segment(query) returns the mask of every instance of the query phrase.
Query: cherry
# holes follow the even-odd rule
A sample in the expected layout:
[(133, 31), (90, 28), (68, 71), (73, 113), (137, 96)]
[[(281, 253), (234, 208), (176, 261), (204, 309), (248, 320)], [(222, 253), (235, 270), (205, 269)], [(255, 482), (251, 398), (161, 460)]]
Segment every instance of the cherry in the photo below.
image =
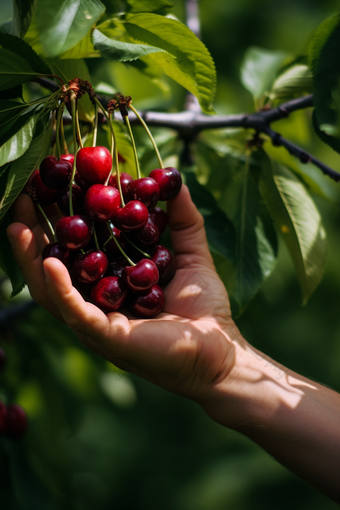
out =
[(120, 206), (120, 195), (118, 190), (112, 186), (107, 186), (100, 184), (96, 184), (91, 186), (86, 193), (84, 203), (87, 214), (91, 220), (98, 222), (107, 222), (117, 213)]
[(117, 213), (112, 220), (115, 226), (122, 231), (126, 232), (134, 230), (143, 228), (147, 222), (148, 218), (148, 211), (146, 206), (141, 202), (137, 200), (134, 200), (127, 203), (124, 207), (119, 209)]
[(164, 284), (168, 282), (174, 276), (175, 272), (175, 265), (173, 257), (170, 252), (167, 248), (161, 245), (156, 245), (153, 250), (151, 254), (151, 259), (157, 267), (159, 272), (159, 283)]
[(71, 255), (69, 249), (64, 246), (58, 242), (54, 242), (56, 243), (47, 244), (44, 248), (42, 252), (42, 258), (45, 259), (49, 257), (52, 257), (57, 258), (69, 269), (70, 269), (71, 263)]
[(158, 183), (153, 179), (149, 177), (144, 177), (131, 181), (128, 185), (126, 189), (127, 194), (130, 200), (139, 200), (145, 204), (148, 209), (153, 209), (156, 205), (158, 201), (160, 192)]
[(89, 283), (95, 284), (103, 277), (107, 270), (108, 266), (108, 260), (106, 255), (101, 251), (95, 250), (91, 250), (84, 254), (79, 254), (74, 261), (72, 268), (73, 276), (78, 282), (86, 284)]
[(82, 181), (88, 184), (104, 184), (111, 171), (112, 165), (112, 158), (110, 153), (106, 147), (96, 146), (98, 147), (84, 147), (79, 150), (76, 157), (76, 165), (78, 173)]
[(48, 188), (55, 190), (60, 190), (67, 187), (70, 181), (72, 173), (72, 166), (70, 162), (64, 159), (59, 160), (53, 156), (48, 156), (40, 163), (40, 175), (43, 182)]
[[(130, 175), (124, 172), (123, 172), (121, 173), (120, 174), (120, 179), (122, 191), (124, 199), (124, 200), (128, 201), (128, 195), (126, 189), (128, 185), (133, 179)], [(110, 176), (109, 185), (112, 186), (117, 187), (115, 188), (119, 189), (118, 186), (117, 175), (115, 174)]]
[(75, 180), (76, 185), (78, 185), (84, 194), (85, 194), (91, 185), (92, 184), (88, 184), (83, 181), (82, 180), (79, 175), (78, 172), (76, 172), (74, 180)]
[(168, 224), (168, 218), (167, 214), (164, 210), (159, 207), (155, 207), (154, 209), (149, 212), (149, 217), (157, 226), (159, 230), (159, 234), (161, 235), (165, 230)]
[(142, 259), (134, 266), (128, 266), (124, 268), (122, 275), (124, 281), (129, 289), (137, 291), (142, 291), (146, 290), (150, 288), (158, 282), (159, 276), (158, 270), (156, 265), (151, 261), (147, 259)]
[(5, 351), (1, 348), (0, 349), (0, 371), (2, 370), (6, 363), (6, 355)]
[[(121, 257), (121, 252), (118, 247), (114, 239), (111, 239), (105, 246), (104, 248), (109, 258), (120, 257)], [(117, 240), (122, 249), (125, 251), (126, 247), (126, 241), (124, 237), (122, 235), (120, 230), (115, 227), (113, 227), (112, 232), (114, 236)], [(106, 227), (107, 234), (103, 242), (103, 245), (110, 236), (110, 233)], [(98, 236), (98, 231), (97, 234)]]
[(92, 230), (90, 221), (87, 217), (79, 215), (73, 216), (66, 216), (59, 219), (55, 226), (55, 231), (60, 243), (70, 250), (75, 250), (83, 248), (89, 243), (92, 235)]
[(41, 205), (50, 205), (56, 202), (58, 195), (58, 190), (53, 190), (47, 187), (42, 181), (38, 169), (33, 174), (28, 184), (32, 188), (34, 189), (36, 197), (38, 201)]
[(150, 289), (146, 291), (142, 292), (136, 292), (132, 293), (129, 297), (129, 306), (131, 310), (134, 314), (143, 318), (150, 318), (155, 316), (159, 314), (162, 310), (164, 306), (164, 295), (162, 290), (157, 284)]
[(28, 423), (28, 421), (26, 413), (22, 407), (16, 404), (8, 405), (7, 412), (8, 410), (7, 419), (7, 428), (6, 435), (13, 439), (17, 439), (21, 437), (26, 431)]
[(170, 199), (177, 195), (181, 188), (182, 184), (182, 179), (180, 174), (178, 170), (172, 167), (168, 167), (163, 169), (156, 169), (152, 171), (149, 175), (149, 177), (153, 178), (159, 185), (160, 190), (159, 197), (160, 200), (165, 201)]
[(63, 154), (62, 156), (61, 154), (61, 159), (65, 160), (70, 162), (73, 167), (74, 160), (75, 158), (74, 154)]
[(1, 400), (0, 402), (0, 434), (5, 434), (7, 431), (7, 426), (8, 412), (7, 407)]
[(158, 242), (160, 236), (158, 227), (156, 225), (150, 217), (149, 217), (147, 222), (143, 229), (137, 232), (135, 235), (136, 240), (144, 246), (146, 247), (154, 245)]
[(108, 276), (112, 276), (121, 277), (123, 272), (124, 268), (129, 265), (127, 261), (123, 258), (122, 259), (114, 260), (109, 263), (109, 265), (107, 273)]
[(114, 276), (105, 277), (98, 282), (92, 290), (91, 294), (91, 298), (94, 304), (103, 311), (107, 313), (115, 311), (119, 309), (125, 300), (127, 296), (127, 289), (122, 279)]
[[(84, 201), (84, 195), (81, 189), (76, 185), (72, 185), (72, 201), (74, 214), (78, 214), (83, 211)], [(61, 212), (66, 216), (70, 215), (69, 202), (69, 187), (59, 192), (57, 204)]]

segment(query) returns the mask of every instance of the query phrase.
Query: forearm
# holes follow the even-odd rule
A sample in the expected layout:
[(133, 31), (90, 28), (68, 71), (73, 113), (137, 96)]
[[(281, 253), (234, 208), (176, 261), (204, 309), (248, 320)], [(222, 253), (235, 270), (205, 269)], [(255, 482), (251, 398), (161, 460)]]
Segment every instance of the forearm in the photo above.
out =
[(235, 367), (225, 380), (216, 385), (208, 400), (203, 403), (203, 407), (210, 416), (220, 423), (243, 433), (253, 440), (285, 466), (309, 483), (336, 501), (340, 503), (340, 395), (289, 370), (270, 359), (246, 344), (242, 348), (235, 344), (236, 362)]

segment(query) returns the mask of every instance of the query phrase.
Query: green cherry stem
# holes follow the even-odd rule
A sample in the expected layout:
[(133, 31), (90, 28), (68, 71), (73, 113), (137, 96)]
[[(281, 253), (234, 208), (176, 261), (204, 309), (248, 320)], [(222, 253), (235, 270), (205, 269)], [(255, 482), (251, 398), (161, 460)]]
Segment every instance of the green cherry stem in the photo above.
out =
[(140, 249), (137, 245), (132, 242), (124, 232), (122, 232), (123, 236), (133, 247), (147, 258), (151, 258), (151, 255), (147, 253)]
[(93, 233), (95, 245), (98, 251), (101, 251), (99, 245), (97, 236), (96, 231), (95, 224), (96, 223), (92, 222)]
[(82, 141), (80, 128), (79, 121), (79, 113), (77, 108), (76, 113), (76, 127), (78, 139), (78, 141), (80, 148), (84, 148), (83, 147)]
[(128, 116), (129, 115), (124, 115), (123, 117), (124, 121), (128, 128), (132, 144), (133, 148), (135, 162), (136, 166), (137, 174), (137, 178), (140, 179), (141, 177), (141, 173), (138, 158), (136, 147), (132, 131)]
[(60, 161), (61, 154), (60, 139), (60, 126), (61, 124), (64, 107), (60, 104), (59, 109), (58, 107), (56, 126), (56, 156), (59, 161)]
[[(136, 265), (128, 256), (122, 248), (119, 243), (115, 236), (114, 237), (113, 231), (109, 222), (107, 222), (107, 226), (110, 232), (112, 238), (116, 244), (118, 248), (124, 257), (131, 266), (135, 266)], [(104, 245), (105, 246), (106, 242)]]
[(94, 104), (95, 112), (94, 124), (93, 137), (93, 147), (96, 147), (98, 130), (98, 107), (97, 103)]
[(54, 230), (51, 223), (42, 207), (41, 206), (39, 202), (36, 202), (36, 205), (44, 218), (48, 226), (52, 236), (55, 242), (57, 242), (58, 241)]
[(164, 165), (157, 146), (155, 141), (147, 125), (144, 120), (135, 108), (130, 104), (129, 107), (135, 114), (138, 119), (141, 123), (146, 131), (150, 139), (153, 146), (159, 162), (161, 170), (162, 169), (164, 169)]
[(71, 92), (70, 98), (71, 98), (72, 123), (73, 136), (74, 152), (74, 160), (73, 165), (72, 174), (69, 187), (69, 204), (70, 216), (74, 215), (73, 209), (72, 194), (72, 183), (73, 183), (76, 171), (76, 156), (78, 151), (77, 144), (77, 124), (76, 120), (77, 104), (76, 98), (74, 92)]
[[(68, 148), (65, 137), (64, 130), (63, 117), (62, 117), (60, 125), (60, 133), (63, 146), (63, 149), (65, 154), (69, 154)], [(64, 107), (63, 105), (63, 109), (64, 111)]]

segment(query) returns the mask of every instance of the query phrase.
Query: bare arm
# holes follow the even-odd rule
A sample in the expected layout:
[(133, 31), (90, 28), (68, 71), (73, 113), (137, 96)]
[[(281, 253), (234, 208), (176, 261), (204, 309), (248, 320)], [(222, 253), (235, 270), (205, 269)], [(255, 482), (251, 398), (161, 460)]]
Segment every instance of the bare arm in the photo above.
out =
[(15, 222), (8, 229), (15, 257), (22, 270), (34, 299), (73, 329), (84, 344), (115, 364), (169, 390), (197, 401), (213, 420), (247, 435), (294, 472), (336, 501), (340, 503), (340, 487), (338, 474), (340, 470), (340, 397), (337, 393), (302, 377), (277, 364), (254, 349), (243, 339), (231, 317), (227, 293), (215, 270), (207, 245), (202, 218), (192, 202), (187, 189), (183, 187), (179, 195), (167, 204), (177, 271), (175, 276), (165, 289), (166, 305), (163, 313), (151, 320), (129, 318), (119, 313), (104, 314), (95, 306), (86, 302), (72, 285), (67, 271), (60, 261), (50, 258), (42, 261), (41, 252), (47, 238), (37, 220), (32, 202), (25, 196), (19, 197), (14, 210)]

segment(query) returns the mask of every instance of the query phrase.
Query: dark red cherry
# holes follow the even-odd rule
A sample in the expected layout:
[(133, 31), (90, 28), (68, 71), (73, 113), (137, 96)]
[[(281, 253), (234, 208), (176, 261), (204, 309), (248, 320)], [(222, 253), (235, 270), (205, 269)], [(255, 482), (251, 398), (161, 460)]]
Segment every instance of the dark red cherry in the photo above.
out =
[(167, 248), (161, 245), (156, 245), (153, 250), (151, 254), (151, 259), (157, 267), (159, 272), (159, 284), (164, 284), (168, 282), (174, 276), (175, 272), (175, 265), (173, 257), (170, 252)]
[(76, 172), (74, 180), (75, 180), (76, 185), (78, 185), (82, 191), (84, 195), (85, 195), (87, 191), (91, 185), (92, 184), (88, 184), (83, 181), (82, 180), (79, 175), (78, 172)]
[(2, 370), (6, 363), (6, 355), (5, 351), (1, 348), (0, 349), (0, 371)]
[(105, 223), (111, 219), (118, 211), (120, 207), (120, 197), (119, 192), (114, 186), (107, 186), (100, 184), (96, 184), (91, 186), (86, 193), (84, 203), (86, 212), (92, 221)]
[(152, 171), (149, 175), (149, 177), (153, 178), (159, 185), (160, 190), (159, 197), (160, 200), (165, 201), (170, 199), (177, 195), (180, 190), (182, 185), (182, 181), (181, 176), (178, 170), (172, 167), (168, 167), (163, 169), (156, 169)]
[(30, 186), (34, 189), (36, 197), (38, 201), (41, 205), (51, 205), (57, 201), (58, 194), (58, 190), (53, 190), (47, 187), (42, 181), (38, 170), (37, 169), (30, 180)]
[(159, 314), (162, 310), (164, 306), (164, 295), (162, 290), (157, 284), (150, 289), (146, 291), (142, 292), (133, 292), (129, 297), (129, 306), (132, 312), (136, 315), (143, 318), (150, 318), (155, 316)]
[(168, 218), (167, 214), (164, 210), (159, 207), (155, 207), (154, 209), (149, 212), (149, 218), (153, 220), (153, 221), (157, 226), (159, 230), (159, 234), (161, 235), (165, 230), (168, 224)]
[(5, 434), (7, 430), (7, 424), (8, 412), (7, 407), (1, 400), (0, 402), (0, 434)]
[(159, 186), (155, 180), (149, 177), (144, 177), (131, 181), (128, 185), (126, 189), (129, 200), (138, 200), (145, 204), (148, 209), (153, 209), (156, 205), (158, 201), (159, 197)]
[(105, 274), (108, 268), (108, 260), (106, 255), (101, 251), (96, 250), (92, 250), (84, 254), (79, 254), (75, 259), (73, 263), (72, 270), (74, 278), (79, 282), (84, 284), (91, 283), (96, 284)]
[[(124, 200), (128, 201), (127, 187), (128, 185), (133, 179), (130, 175), (124, 172), (120, 173), (120, 179), (122, 191), (124, 199)], [(118, 186), (117, 175), (115, 174), (110, 176), (109, 185), (112, 186), (116, 187), (118, 190)]]
[[(84, 204), (84, 195), (81, 189), (76, 185), (72, 185), (72, 198), (73, 210), (74, 214), (78, 214), (83, 212)], [(57, 204), (61, 212), (66, 216), (70, 215), (69, 202), (69, 187), (59, 192), (58, 197)]]
[(94, 304), (106, 313), (112, 312), (117, 310), (121, 307), (127, 296), (127, 289), (122, 279), (114, 276), (105, 277), (98, 282), (92, 290), (91, 294), (91, 298)]
[(130, 264), (126, 261), (127, 260), (123, 258), (121, 259), (117, 259), (110, 262), (108, 267), (107, 276), (112, 276), (121, 277), (123, 272), (124, 268), (128, 266)]
[(53, 156), (48, 156), (41, 162), (39, 171), (42, 180), (45, 185), (49, 188), (55, 190), (61, 190), (67, 187), (70, 181), (72, 173), (72, 166), (70, 162), (64, 159), (59, 160)]
[(106, 147), (96, 146), (98, 147), (84, 147), (79, 150), (76, 157), (76, 165), (78, 173), (82, 181), (91, 185), (94, 184), (104, 184), (111, 171), (112, 165), (112, 158), (110, 153)]
[(74, 154), (63, 154), (62, 156), (61, 154), (61, 159), (65, 160), (70, 162), (73, 167), (74, 160), (75, 158)]
[(42, 258), (45, 259), (49, 257), (52, 257), (57, 258), (69, 269), (70, 269), (71, 263), (71, 255), (69, 249), (65, 247), (61, 244), (59, 242), (55, 242), (45, 246), (42, 252)]
[(124, 207), (119, 209), (117, 213), (112, 220), (115, 226), (121, 231), (126, 232), (143, 228), (147, 222), (149, 216), (147, 207), (140, 201), (135, 200), (127, 203)]
[[(104, 247), (105, 250), (109, 259), (110, 259), (123, 256), (117, 245), (115, 241), (111, 238)], [(127, 243), (120, 230), (115, 227), (113, 227), (112, 232), (115, 238), (118, 242), (121, 247), (125, 252), (126, 249), (126, 245)], [(110, 232), (109, 235), (107, 238), (110, 236)]]
[(150, 288), (158, 282), (159, 276), (158, 270), (156, 265), (151, 261), (147, 259), (142, 259), (134, 266), (128, 266), (123, 270), (122, 277), (128, 288), (132, 290), (138, 291), (142, 291), (146, 290)]
[(92, 235), (92, 229), (90, 221), (86, 216), (76, 215), (74, 216), (66, 216), (59, 219), (55, 226), (55, 231), (60, 243), (70, 250), (75, 250), (83, 248), (89, 243)]
[(148, 221), (142, 230), (138, 231), (135, 235), (135, 239), (141, 244), (145, 247), (148, 247), (157, 244), (158, 241), (160, 236), (158, 227), (156, 225), (150, 217), (149, 217)]
[(28, 421), (26, 413), (22, 407), (16, 404), (8, 405), (7, 412), (8, 412), (7, 417), (7, 428), (6, 435), (13, 439), (18, 439), (27, 431)]

